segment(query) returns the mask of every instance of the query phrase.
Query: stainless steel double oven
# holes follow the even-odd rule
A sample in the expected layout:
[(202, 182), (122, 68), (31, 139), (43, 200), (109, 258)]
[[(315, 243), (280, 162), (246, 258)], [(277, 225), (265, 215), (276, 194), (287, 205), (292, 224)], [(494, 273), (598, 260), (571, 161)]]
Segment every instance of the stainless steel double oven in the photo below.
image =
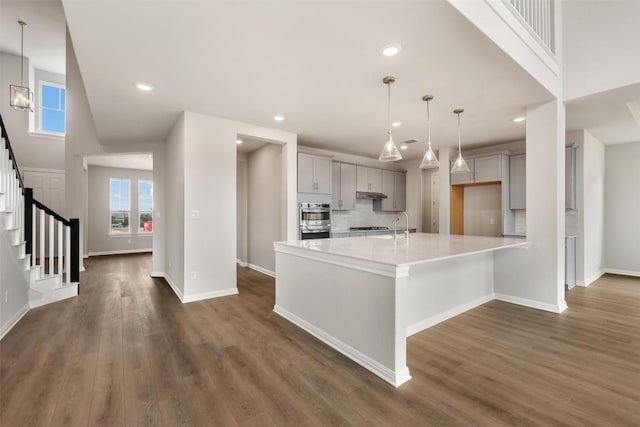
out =
[(331, 228), (330, 214), (331, 214), (330, 204), (316, 203), (299, 203), (299, 214), (300, 236), (300, 240), (315, 239), (330, 238)]

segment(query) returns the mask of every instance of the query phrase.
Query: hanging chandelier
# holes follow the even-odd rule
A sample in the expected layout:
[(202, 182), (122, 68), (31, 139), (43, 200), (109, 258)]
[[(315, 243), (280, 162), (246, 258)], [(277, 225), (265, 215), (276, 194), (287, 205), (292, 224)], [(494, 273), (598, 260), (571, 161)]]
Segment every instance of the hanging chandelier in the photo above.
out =
[(458, 155), (455, 161), (451, 170), (451, 174), (455, 174), (470, 173), (470, 170), (466, 162), (463, 158), (461, 151), (461, 135), (460, 118), (460, 114), (465, 111), (462, 109), (456, 109), (452, 112), (457, 115), (458, 125), (458, 146), (459, 150)]
[(391, 76), (388, 76), (383, 78), (382, 82), (388, 86), (388, 136), (387, 140), (379, 157), (379, 161), (386, 162), (402, 160), (402, 157), (399, 151), (392, 138), (391, 130), (390, 111), (390, 107), (391, 93), (390, 88), (391, 84), (395, 82), (395, 77)]
[(24, 79), (24, 28), (27, 24), (23, 21), (17, 21), (21, 27), (21, 41), (20, 86), (14, 85), (10, 85), (10, 106), (18, 111), (33, 112), (33, 93), (28, 86), (25, 87), (23, 83)]
[(435, 98), (431, 95), (426, 95), (421, 98), (427, 103), (427, 112), (428, 134), (428, 147), (420, 165), (421, 169), (437, 168), (440, 166), (440, 162), (432, 149), (431, 145), (430, 112), (430, 107), (429, 102)]

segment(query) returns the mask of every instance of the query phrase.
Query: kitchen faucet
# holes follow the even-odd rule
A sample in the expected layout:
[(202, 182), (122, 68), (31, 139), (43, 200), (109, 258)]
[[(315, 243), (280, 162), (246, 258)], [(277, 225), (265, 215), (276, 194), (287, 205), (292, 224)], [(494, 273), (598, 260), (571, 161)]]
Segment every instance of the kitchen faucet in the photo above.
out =
[[(409, 227), (408, 214), (404, 211), (400, 213), (405, 216), (406, 225), (404, 233), (407, 240), (406, 240), (408, 243), (409, 233)], [(400, 219), (400, 215), (393, 221), (394, 225), (394, 239), (396, 239), (397, 231), (397, 224)]]

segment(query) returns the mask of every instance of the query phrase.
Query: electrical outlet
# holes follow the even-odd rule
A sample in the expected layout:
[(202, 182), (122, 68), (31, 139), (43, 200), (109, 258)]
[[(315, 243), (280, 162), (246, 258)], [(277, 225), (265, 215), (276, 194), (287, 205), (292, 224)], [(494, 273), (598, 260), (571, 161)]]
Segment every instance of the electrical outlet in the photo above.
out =
[(495, 225), (495, 219), (493, 218), (491, 218), (489, 222), (490, 222), (490, 225)]
[(192, 210), (191, 214), (191, 218), (194, 219), (199, 219), (200, 217), (200, 211), (198, 210)]
[(191, 271), (190, 276), (192, 280), (195, 280), (197, 277), (197, 275), (195, 271)]

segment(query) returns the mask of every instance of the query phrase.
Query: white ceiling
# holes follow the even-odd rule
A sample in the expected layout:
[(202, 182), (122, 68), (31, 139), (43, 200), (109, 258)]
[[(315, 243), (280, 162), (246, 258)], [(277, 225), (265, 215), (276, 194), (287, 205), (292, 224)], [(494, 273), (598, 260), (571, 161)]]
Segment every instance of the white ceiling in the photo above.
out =
[(30, 58), (32, 65), (36, 68), (61, 74), (65, 74), (66, 67), (65, 48), (66, 41), (65, 30), (65, 18), (63, 8), (60, 0), (0, 0), (0, 51), (20, 55), (20, 26), (17, 22), (21, 20), (27, 23), (24, 32), (24, 55)]
[(144, 170), (153, 170), (153, 158), (152, 154), (146, 153), (139, 154), (135, 154), (86, 156), (84, 162), (88, 165), (117, 168)]
[(568, 131), (584, 129), (588, 131), (601, 142), (608, 145), (613, 144), (635, 142), (640, 141), (640, 117), (634, 118), (632, 111), (627, 104), (631, 103), (640, 104), (640, 84), (635, 84), (580, 98), (567, 103), (567, 111), (566, 118)]
[[(456, 145), (456, 119), (451, 111), (457, 107), (466, 109), (462, 117), (464, 145), (523, 139), (525, 126), (511, 122), (514, 116), (522, 115), (526, 106), (550, 99), (550, 95), (444, 0), (433, 1), (333, 2), (310, 1), (288, 2), (164, 2), (63, 0), (65, 12), (99, 136), (104, 143), (116, 143), (164, 140), (181, 110), (189, 110), (299, 133), (300, 144), (376, 157), (386, 137), (386, 87), (380, 82), (384, 75), (394, 75), (398, 80), (392, 87), (392, 119), (404, 123), (393, 131), (397, 142), (411, 138), (426, 139), (426, 106), (420, 97), (433, 93), (432, 114), (434, 148)], [(382, 57), (380, 50), (387, 43), (401, 43), (403, 52), (395, 58)], [(133, 83), (141, 80), (156, 86), (152, 93), (138, 92)], [(273, 122), (276, 112), (286, 115), (283, 123)], [(424, 148), (424, 143), (411, 146), (417, 156)]]
[(241, 144), (237, 144), (237, 150), (238, 152), (247, 154), (256, 150), (268, 143), (256, 140), (249, 139), (245, 137), (239, 138), (243, 141)]

